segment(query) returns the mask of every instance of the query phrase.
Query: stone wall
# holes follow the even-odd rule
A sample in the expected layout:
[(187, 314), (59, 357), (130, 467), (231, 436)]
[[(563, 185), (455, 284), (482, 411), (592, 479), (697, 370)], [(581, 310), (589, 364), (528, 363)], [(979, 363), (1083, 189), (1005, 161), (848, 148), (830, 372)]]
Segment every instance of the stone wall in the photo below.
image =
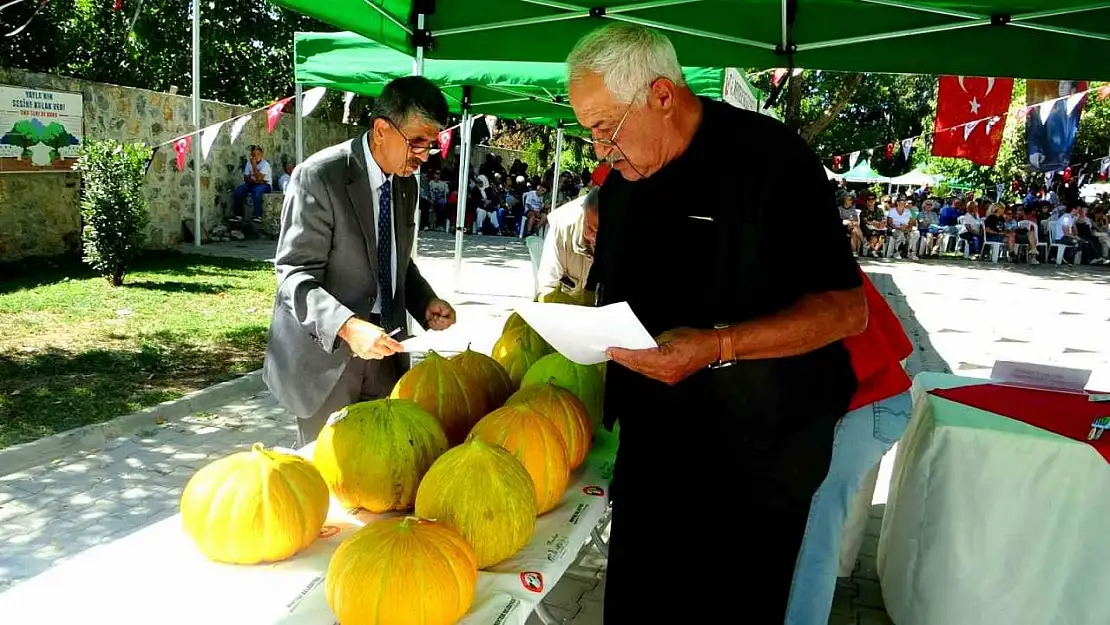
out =
[[(112, 139), (128, 142), (138, 141), (156, 145), (192, 131), (190, 97), (174, 95), (0, 67), (0, 84), (82, 93), (84, 98), (84, 139)], [(7, 173), (0, 175), (0, 261), (60, 253), (74, 248), (79, 238), (79, 176), (74, 173)], [(202, 220), (206, 230), (232, 213), (232, 189), (242, 182), (241, 170), (250, 144), (260, 144), (274, 169), (276, 183), (283, 155), (291, 161), (295, 158), (293, 103), (270, 135), (267, 131), (265, 110), (254, 114), (233, 146), (230, 142), (230, 124), (225, 125), (201, 169)], [(176, 171), (174, 150), (168, 144), (156, 151), (145, 185), (151, 220), (147, 245), (154, 248), (171, 247), (182, 240), (182, 221), (194, 217), (193, 158), (189, 157), (184, 172)], [(361, 134), (361, 128), (310, 118), (304, 120), (304, 151), (306, 155)], [(203, 100), (201, 119), (204, 126), (245, 113), (251, 108)]]

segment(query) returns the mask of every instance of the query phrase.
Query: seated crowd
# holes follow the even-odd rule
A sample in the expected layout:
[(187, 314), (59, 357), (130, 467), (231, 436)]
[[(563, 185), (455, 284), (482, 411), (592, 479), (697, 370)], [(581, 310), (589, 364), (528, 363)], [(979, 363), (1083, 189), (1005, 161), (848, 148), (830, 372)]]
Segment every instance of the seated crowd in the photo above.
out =
[(1054, 249), (1065, 262), (1098, 265), (1110, 264), (1110, 205), (1101, 201), (1090, 207), (1079, 201), (1058, 204), (1029, 197), (1021, 204), (1008, 205), (977, 198), (971, 195), (940, 198), (929, 195), (926, 189), (910, 195), (882, 196), (866, 191), (858, 195), (840, 188), (836, 193), (841, 217), (853, 250), (859, 256), (865, 257), (915, 260), (955, 252), (970, 258), (992, 258), (1035, 264), (1049, 261)]

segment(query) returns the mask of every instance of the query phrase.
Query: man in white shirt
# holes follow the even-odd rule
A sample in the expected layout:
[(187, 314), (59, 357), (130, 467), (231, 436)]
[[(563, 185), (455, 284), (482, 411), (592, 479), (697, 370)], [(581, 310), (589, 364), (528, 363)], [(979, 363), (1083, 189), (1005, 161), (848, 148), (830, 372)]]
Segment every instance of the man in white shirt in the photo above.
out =
[(967, 242), (967, 250), (964, 257), (969, 257), (973, 250), (972, 247), (973, 239), (980, 236), (981, 228), (981, 224), (978, 216), (976, 212), (972, 210), (968, 210), (957, 219), (957, 223), (961, 228), (959, 237)]
[(898, 250), (903, 244), (907, 245), (908, 256), (910, 260), (917, 260), (917, 248), (920, 236), (915, 220), (907, 207), (907, 203), (904, 197), (899, 197), (894, 207), (887, 212), (887, 225), (889, 234), (887, 256), (891, 258), (902, 258)]
[(271, 165), (263, 157), (263, 151), (260, 146), (252, 145), (250, 149), (250, 157), (243, 169), (244, 183), (235, 189), (234, 196), (234, 217), (246, 216), (243, 211), (243, 204), (248, 194), (252, 198), (254, 205), (253, 221), (260, 223), (263, 210), (263, 195), (272, 191), (273, 177)]
[(278, 178), (277, 188), (280, 193), (284, 193), (287, 191), (291, 178), (294, 167), (294, 163), (289, 162), (284, 163), (284, 173)]
[(544, 197), (547, 190), (544, 183), (540, 182), (533, 191), (529, 191), (524, 194), (523, 202), (525, 212), (522, 220), (520, 236), (523, 237), (542, 226), (543, 220), (545, 202)]
[(538, 294), (543, 295), (556, 291), (562, 291), (581, 301), (584, 297), (586, 281), (592, 264), (598, 224), (598, 199), (600, 187), (595, 186), (584, 196), (571, 200), (551, 212), (548, 221), (550, 227), (545, 238), (538, 271)]

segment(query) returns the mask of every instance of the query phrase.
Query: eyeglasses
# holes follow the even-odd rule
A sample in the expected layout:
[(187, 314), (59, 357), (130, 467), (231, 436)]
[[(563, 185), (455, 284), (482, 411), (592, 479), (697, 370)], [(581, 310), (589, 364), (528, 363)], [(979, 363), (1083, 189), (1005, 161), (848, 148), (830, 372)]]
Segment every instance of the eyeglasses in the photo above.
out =
[(605, 139), (586, 140), (589, 143), (620, 149), (617, 143), (617, 137), (624, 124), (628, 117), (635, 102), (635, 98), (633, 102), (629, 103), (622, 117), (614, 129), (609, 138)]
[(435, 155), (441, 153), (441, 148), (437, 141), (429, 144), (420, 144), (408, 138), (402, 130), (390, 119), (386, 117), (381, 117), (391, 125), (406, 142), (411, 152), (418, 155), (422, 154)]

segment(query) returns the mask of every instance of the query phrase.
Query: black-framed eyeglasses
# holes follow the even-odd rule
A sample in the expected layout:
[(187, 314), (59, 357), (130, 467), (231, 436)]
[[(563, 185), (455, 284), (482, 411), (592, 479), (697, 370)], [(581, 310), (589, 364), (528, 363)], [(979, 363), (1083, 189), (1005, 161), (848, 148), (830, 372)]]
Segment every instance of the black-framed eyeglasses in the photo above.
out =
[(420, 144), (408, 138), (398, 125), (390, 119), (386, 117), (381, 117), (391, 125), (405, 141), (410, 151), (414, 154), (421, 154), (436, 155), (441, 152), (441, 148), (437, 141), (429, 144)]

